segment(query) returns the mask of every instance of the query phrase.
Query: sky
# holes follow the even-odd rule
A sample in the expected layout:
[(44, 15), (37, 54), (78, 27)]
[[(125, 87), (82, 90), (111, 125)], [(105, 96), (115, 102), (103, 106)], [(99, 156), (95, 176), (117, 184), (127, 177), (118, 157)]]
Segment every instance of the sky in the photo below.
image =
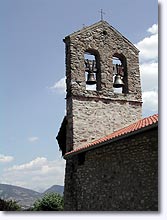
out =
[(92, 25), (100, 20), (100, 8), (105, 12), (104, 19), (133, 43), (140, 51), (140, 69), (142, 82), (143, 100), (143, 118), (158, 112), (158, 2), (154, 0), (79, 0), (63, 0), (59, 1), (53, 0), (0, 0), (0, 71), (1, 75), (0, 86), (0, 98), (1, 102), (0, 115), (0, 183), (12, 184), (32, 189), (39, 191), (43, 191), (54, 184), (60, 185), (64, 185), (64, 176), (65, 162), (61, 155), (56, 139), (61, 123), (65, 114), (65, 85), (64, 81), (65, 73), (65, 47), (63, 40), (66, 36), (86, 26)]

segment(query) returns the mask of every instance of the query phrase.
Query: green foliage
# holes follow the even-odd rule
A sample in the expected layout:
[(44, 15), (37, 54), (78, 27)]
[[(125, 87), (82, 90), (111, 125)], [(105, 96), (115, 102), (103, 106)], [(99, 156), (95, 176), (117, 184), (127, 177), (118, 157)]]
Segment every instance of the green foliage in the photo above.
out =
[(45, 194), (43, 198), (39, 199), (34, 203), (33, 207), (33, 211), (63, 211), (63, 199), (59, 194), (55, 193), (47, 193), (49, 194)]
[(16, 201), (12, 201), (12, 200), (7, 201), (0, 199), (0, 211), (20, 211), (21, 209), (21, 208), (17, 203)]

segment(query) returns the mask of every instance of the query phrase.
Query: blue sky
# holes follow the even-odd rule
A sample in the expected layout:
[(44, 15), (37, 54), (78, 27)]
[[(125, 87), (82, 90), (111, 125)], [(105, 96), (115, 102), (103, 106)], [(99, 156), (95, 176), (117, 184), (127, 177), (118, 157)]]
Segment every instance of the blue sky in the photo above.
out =
[(67, 1), (63, 0), (59, 1), (53, 0), (0, 0), (0, 70), (1, 74), (0, 87), (0, 98), (1, 102), (0, 115), (0, 161), (1, 183), (13, 184), (38, 190), (44, 189), (54, 184), (63, 184), (64, 168), (65, 161), (61, 157), (55, 137), (56, 136), (65, 113), (65, 96), (64, 89), (65, 63), (65, 51), (63, 38), (73, 32), (82, 29), (83, 25), (88, 26), (100, 20), (100, 12), (101, 7), (105, 11), (104, 19), (119, 31), (140, 49), (140, 66), (142, 82), (143, 96), (143, 117), (157, 113), (158, 103), (158, 55), (157, 44), (158, 36), (157, 32), (158, 16), (158, 2), (154, 0), (88, 0), (82, 1), (75, 0)]

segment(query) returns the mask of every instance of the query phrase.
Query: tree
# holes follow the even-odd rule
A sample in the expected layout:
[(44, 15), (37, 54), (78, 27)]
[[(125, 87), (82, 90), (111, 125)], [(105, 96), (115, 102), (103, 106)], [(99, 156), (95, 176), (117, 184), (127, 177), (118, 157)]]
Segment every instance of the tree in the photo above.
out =
[(63, 211), (63, 199), (59, 194), (55, 193), (49, 193), (45, 194), (42, 198), (37, 200), (34, 204), (33, 207), (33, 211)]
[(17, 203), (16, 201), (9, 200), (7, 201), (0, 199), (0, 211), (20, 211), (21, 209), (21, 208)]

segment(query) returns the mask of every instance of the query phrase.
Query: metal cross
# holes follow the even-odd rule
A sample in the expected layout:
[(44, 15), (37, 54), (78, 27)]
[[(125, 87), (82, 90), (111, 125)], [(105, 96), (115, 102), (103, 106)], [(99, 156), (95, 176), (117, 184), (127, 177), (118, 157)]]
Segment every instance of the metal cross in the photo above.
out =
[(102, 11), (104, 10), (102, 9), (99, 11), (101, 15), (101, 21), (103, 21), (103, 15), (106, 13)]

